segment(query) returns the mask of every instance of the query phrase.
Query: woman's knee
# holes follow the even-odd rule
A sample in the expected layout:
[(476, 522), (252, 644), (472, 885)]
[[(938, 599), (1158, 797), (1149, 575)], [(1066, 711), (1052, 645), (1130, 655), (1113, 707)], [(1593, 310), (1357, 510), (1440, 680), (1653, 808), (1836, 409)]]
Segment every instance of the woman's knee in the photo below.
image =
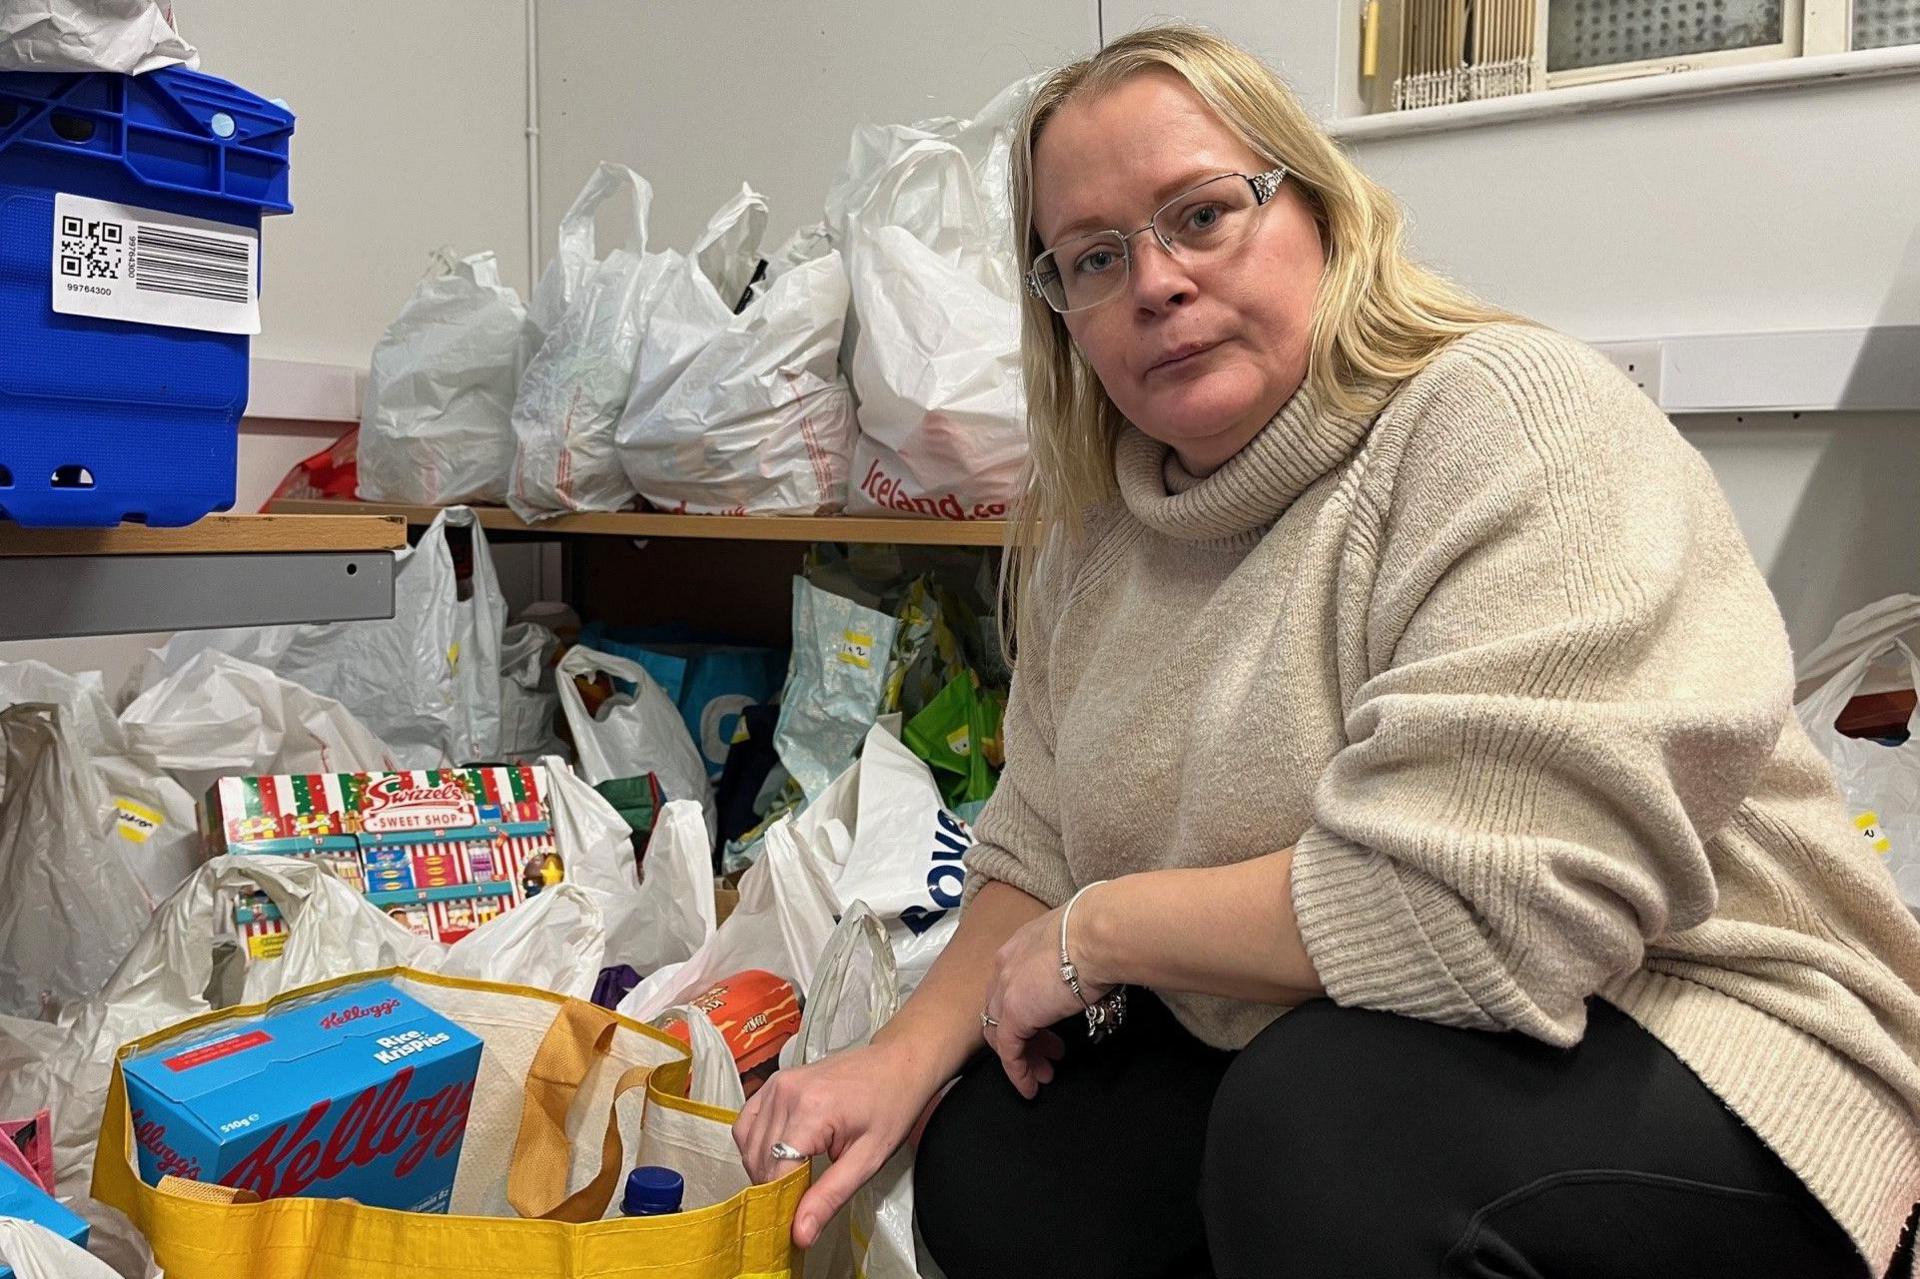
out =
[(1227, 1070), (1210, 1110), (1205, 1162), (1209, 1182), (1218, 1177), (1242, 1181), (1248, 1176), (1290, 1176), (1296, 1167), (1305, 1173), (1325, 1155), (1322, 1144), (1329, 1140), (1349, 1141), (1362, 1098), (1352, 1096), (1351, 1072), (1341, 1068), (1353, 1060), (1356, 1021), (1389, 1015), (1342, 1008), (1326, 1000), (1315, 1000), (1283, 1015), (1247, 1045)]
[(1391, 1013), (1339, 1006), (1324, 998), (1297, 1007), (1271, 1024), (1238, 1055), (1222, 1081), (1209, 1113), (1202, 1188), (1202, 1203), (1209, 1213), (1247, 1203), (1264, 1188), (1286, 1186), (1296, 1203), (1315, 1199), (1326, 1211), (1337, 1211), (1344, 1197), (1365, 1194), (1371, 1155), (1393, 1140), (1397, 1089), (1383, 1088), (1383, 1071), (1406, 1078), (1397, 1062), (1406, 1063), (1408, 1021)]
[(1370, 1177), (1379, 1144), (1389, 1140), (1382, 1099), (1352, 1069), (1359, 1054), (1376, 1052), (1379, 1027), (1372, 1020), (1392, 1015), (1341, 1007), (1319, 999), (1288, 1013), (1254, 1039), (1226, 1072), (1210, 1113), (1199, 1199), (1218, 1274), (1224, 1277), (1267, 1273), (1279, 1256), (1301, 1274), (1338, 1273), (1347, 1238), (1376, 1214), (1381, 1189)]

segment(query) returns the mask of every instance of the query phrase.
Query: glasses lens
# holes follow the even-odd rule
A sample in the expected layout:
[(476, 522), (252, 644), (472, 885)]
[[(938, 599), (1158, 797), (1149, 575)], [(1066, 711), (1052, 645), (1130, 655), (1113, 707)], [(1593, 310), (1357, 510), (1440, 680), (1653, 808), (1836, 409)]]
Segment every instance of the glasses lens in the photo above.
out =
[(1259, 207), (1249, 180), (1237, 175), (1225, 175), (1198, 186), (1164, 205), (1154, 219), (1155, 233), (1161, 240), (1193, 253), (1204, 254), (1228, 250), (1237, 247), (1254, 221), (1253, 213)]
[(1124, 290), (1128, 273), (1127, 251), (1124, 241), (1116, 233), (1102, 232), (1069, 241), (1041, 255), (1035, 262), (1034, 270), (1046, 298), (1056, 311), (1064, 312), (1084, 309), (1109, 299)]

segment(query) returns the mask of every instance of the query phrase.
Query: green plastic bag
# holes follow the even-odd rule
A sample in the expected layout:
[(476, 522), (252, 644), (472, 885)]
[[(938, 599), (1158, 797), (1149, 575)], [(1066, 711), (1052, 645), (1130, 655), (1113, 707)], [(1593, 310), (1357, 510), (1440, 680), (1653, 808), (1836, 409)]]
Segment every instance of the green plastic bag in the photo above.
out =
[(990, 797), (996, 785), (1003, 758), (1000, 736), (1005, 699), (993, 691), (981, 689), (971, 671), (964, 671), (949, 682), (931, 702), (902, 728), (902, 741), (932, 769), (944, 802), (968, 821)]

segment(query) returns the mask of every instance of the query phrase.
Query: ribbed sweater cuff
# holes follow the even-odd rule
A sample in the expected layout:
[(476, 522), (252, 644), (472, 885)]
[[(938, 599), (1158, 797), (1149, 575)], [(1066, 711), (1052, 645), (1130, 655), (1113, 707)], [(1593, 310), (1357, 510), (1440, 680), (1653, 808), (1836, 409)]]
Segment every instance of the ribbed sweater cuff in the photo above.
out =
[(1519, 1015), (1510, 976), (1501, 970), (1471, 912), (1446, 885), (1320, 827), (1312, 825), (1295, 845), (1291, 895), (1303, 943), (1329, 996), (1339, 1005), (1373, 1008), (1458, 1027), (1490, 1030), (1509, 1029), (1516, 1024), (1500, 1014)]

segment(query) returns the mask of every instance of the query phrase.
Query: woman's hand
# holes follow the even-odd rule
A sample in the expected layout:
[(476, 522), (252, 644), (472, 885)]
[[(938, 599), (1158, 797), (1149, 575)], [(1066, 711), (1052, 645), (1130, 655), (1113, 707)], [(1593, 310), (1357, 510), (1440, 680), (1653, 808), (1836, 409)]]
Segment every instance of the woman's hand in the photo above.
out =
[(872, 1045), (839, 1052), (814, 1064), (779, 1070), (746, 1105), (732, 1131), (746, 1167), (756, 1184), (773, 1180), (797, 1167), (799, 1162), (775, 1159), (772, 1145), (781, 1141), (806, 1155), (827, 1155), (833, 1164), (806, 1192), (796, 1210), (792, 1241), (803, 1250), (812, 1246), (829, 1220), (903, 1143), (940, 1085), (917, 1080), (909, 1062), (884, 1046)]
[[(999, 1024), (985, 1027), (986, 1042), (1000, 1057), (1008, 1078), (1023, 1097), (1032, 1100), (1042, 1085), (1052, 1082), (1055, 1062), (1063, 1055), (1064, 1046), (1050, 1026), (1085, 1009), (1083, 1003), (1061, 976), (1059, 950), (1061, 910), (1055, 909), (1022, 925), (997, 951), (987, 993), (986, 1013)], [(1113, 988), (1090, 981), (1083, 969), (1080, 983), (1089, 1003), (1100, 998)]]

